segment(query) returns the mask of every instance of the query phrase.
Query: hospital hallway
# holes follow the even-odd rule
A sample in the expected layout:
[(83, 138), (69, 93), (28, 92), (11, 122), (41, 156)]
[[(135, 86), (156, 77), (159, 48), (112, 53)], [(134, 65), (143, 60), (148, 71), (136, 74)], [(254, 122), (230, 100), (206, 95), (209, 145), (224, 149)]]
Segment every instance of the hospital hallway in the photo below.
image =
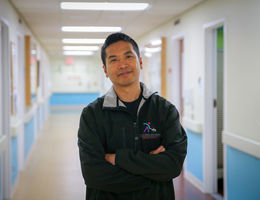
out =
[[(77, 140), (77, 132), (80, 114), (81, 110), (53, 110), (38, 137), (29, 156), (25, 169), (20, 175), (17, 188), (12, 200), (83, 200), (85, 197), (85, 188), (81, 172), (78, 153)], [(215, 200), (210, 195), (206, 195), (202, 193), (181, 176), (174, 180), (176, 200)]]
[[(124, 82), (123, 93), (127, 96), (121, 96), (119, 91), (114, 90), (118, 100), (134, 99), (138, 91), (129, 91), (139, 81), (150, 91), (157, 94), (166, 100), (178, 110), (178, 116), (187, 136), (187, 151), (181, 175), (173, 180), (176, 200), (260, 200), (260, 78), (260, 44), (260, 0), (137, 0), (74, 0), (70, 1), (56, 0), (0, 0), (0, 200), (85, 200), (86, 188), (81, 170), (77, 140), (79, 121), (82, 108), (106, 94), (114, 86)], [(168, 136), (168, 131), (176, 127), (170, 117), (171, 109), (161, 108), (160, 100), (156, 101), (156, 107), (151, 106), (144, 112), (143, 123), (135, 125), (137, 134), (142, 134), (144, 142), (135, 137), (133, 143), (149, 150), (161, 143), (158, 137), (162, 137), (163, 145), (172, 145), (175, 153), (179, 154), (178, 146), (171, 142), (171, 138), (179, 142), (175, 135)], [(122, 127), (122, 135), (119, 128), (111, 131), (100, 121), (101, 125), (93, 122), (93, 131), (102, 127), (102, 133), (112, 141), (108, 144), (124, 145), (132, 142), (126, 133), (128, 125)], [(125, 169), (136, 173), (140, 169), (146, 169), (154, 165), (140, 164), (141, 168), (130, 170), (127, 160)], [(156, 175), (158, 169), (174, 169), (178, 165), (168, 168), (168, 162), (160, 168), (155, 158)], [(93, 178), (103, 178), (102, 173), (96, 173)], [(110, 125), (117, 124), (112, 118)], [(117, 100), (119, 110), (122, 102)], [(157, 108), (163, 117), (157, 115)], [(129, 49), (124, 53), (123, 46)], [(106, 99), (112, 97), (107, 94)]]

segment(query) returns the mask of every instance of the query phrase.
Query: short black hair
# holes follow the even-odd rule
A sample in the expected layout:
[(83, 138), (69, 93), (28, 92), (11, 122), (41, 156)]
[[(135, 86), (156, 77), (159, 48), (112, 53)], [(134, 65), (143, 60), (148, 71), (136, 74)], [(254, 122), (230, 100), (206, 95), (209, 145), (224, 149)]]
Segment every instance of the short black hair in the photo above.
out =
[(106, 57), (106, 53), (105, 51), (108, 46), (119, 41), (123, 41), (128, 42), (132, 44), (133, 48), (136, 53), (139, 59), (140, 55), (139, 48), (136, 42), (129, 36), (121, 32), (117, 32), (117, 33), (110, 34), (106, 39), (101, 49), (101, 58), (104, 66), (106, 66), (106, 60), (105, 62)]

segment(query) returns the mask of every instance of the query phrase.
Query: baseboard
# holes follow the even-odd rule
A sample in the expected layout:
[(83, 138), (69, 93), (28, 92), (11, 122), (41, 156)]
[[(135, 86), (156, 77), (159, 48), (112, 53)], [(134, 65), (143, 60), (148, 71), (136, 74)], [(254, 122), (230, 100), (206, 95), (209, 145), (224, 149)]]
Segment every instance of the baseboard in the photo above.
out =
[(189, 172), (190, 171), (185, 170), (184, 172), (184, 176), (188, 181), (202, 192), (204, 192), (203, 188), (203, 184), (199, 179)]

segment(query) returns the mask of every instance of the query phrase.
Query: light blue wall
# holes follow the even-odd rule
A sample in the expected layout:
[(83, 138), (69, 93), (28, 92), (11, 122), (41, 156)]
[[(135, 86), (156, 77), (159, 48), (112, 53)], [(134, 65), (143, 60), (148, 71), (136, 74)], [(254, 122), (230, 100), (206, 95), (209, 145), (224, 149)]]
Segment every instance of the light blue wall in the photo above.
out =
[(11, 142), (11, 182), (13, 186), (17, 178), (18, 174), (18, 138), (16, 137), (12, 137)]
[(42, 130), (45, 120), (43, 119), (45, 119), (44, 116), (44, 107), (45, 109), (44, 104), (42, 104), (40, 108), (40, 118), (41, 122), (40, 125), (41, 123), (40, 130)]
[(97, 98), (99, 97), (99, 93), (53, 93), (51, 97), (51, 105), (86, 105), (93, 101)]
[(42, 104), (41, 109), (41, 131), (45, 123), (45, 104)]
[(227, 190), (228, 200), (260, 200), (260, 159), (257, 158), (237, 150), (227, 145), (226, 151), (226, 155), (227, 183)]
[(37, 133), (39, 133), (41, 129), (41, 117), (40, 113), (42, 113), (40, 111), (41, 107), (38, 107), (37, 112)]
[(25, 160), (31, 148), (33, 143), (34, 143), (34, 130), (35, 132), (34, 123), (34, 116), (26, 125), (25, 123), (24, 136), (24, 154)]
[(202, 134), (199, 134), (194, 132), (187, 129), (186, 130), (186, 131), (188, 139), (188, 147), (186, 161), (186, 170), (188, 171), (202, 182), (203, 182), (203, 162), (202, 157), (203, 159), (202, 148)]

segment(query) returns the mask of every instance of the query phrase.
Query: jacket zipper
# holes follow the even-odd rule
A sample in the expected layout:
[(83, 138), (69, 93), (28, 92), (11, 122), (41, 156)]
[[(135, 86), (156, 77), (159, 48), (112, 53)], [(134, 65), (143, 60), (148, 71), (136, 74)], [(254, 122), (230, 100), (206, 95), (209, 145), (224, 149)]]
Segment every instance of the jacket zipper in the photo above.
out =
[(139, 138), (137, 133), (137, 129), (138, 125), (137, 122), (135, 122), (133, 123), (134, 129), (134, 150), (135, 154), (137, 151), (137, 143)]

